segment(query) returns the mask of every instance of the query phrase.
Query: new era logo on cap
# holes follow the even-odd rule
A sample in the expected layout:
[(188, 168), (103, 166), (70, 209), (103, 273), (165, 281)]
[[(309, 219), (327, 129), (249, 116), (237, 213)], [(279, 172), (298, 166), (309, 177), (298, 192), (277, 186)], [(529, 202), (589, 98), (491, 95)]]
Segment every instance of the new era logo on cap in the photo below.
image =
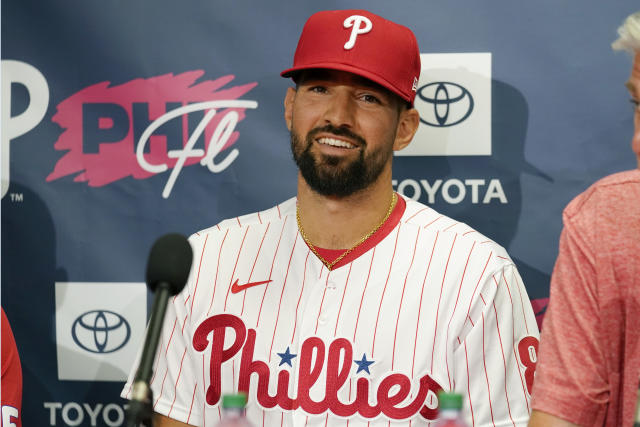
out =
[(293, 66), (280, 74), (284, 77), (292, 77), (299, 71), (306, 69), (319, 68), (333, 69), (353, 73), (371, 80), (395, 93), (402, 98), (412, 104), (416, 93), (415, 81), (420, 76), (420, 54), (415, 36), (410, 29), (363, 10), (320, 11), (308, 19), (302, 31), (294, 57)]

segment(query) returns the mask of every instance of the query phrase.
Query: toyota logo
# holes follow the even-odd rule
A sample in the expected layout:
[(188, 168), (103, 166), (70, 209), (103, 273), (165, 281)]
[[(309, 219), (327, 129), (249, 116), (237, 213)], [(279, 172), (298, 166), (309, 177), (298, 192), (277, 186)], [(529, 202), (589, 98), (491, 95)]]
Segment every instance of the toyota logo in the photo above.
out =
[(109, 353), (117, 351), (127, 344), (131, 334), (131, 328), (125, 318), (114, 312), (106, 310), (93, 310), (85, 313), (79, 316), (74, 322), (72, 326), (72, 336), (76, 344), (85, 350), (94, 353)]
[(420, 121), (430, 126), (439, 127), (448, 127), (456, 125), (462, 122), (469, 117), (473, 110), (474, 106), (474, 101), (470, 92), (462, 86), (458, 84), (450, 82), (434, 82), (421, 87), (417, 93), (416, 101), (416, 106), (420, 112)]

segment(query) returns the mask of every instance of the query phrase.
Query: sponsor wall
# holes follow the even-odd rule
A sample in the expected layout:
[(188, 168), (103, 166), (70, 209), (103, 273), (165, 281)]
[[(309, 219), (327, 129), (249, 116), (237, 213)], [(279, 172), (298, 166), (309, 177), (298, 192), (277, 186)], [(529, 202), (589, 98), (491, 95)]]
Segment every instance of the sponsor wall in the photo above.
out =
[[(155, 238), (169, 231), (190, 234), (226, 218), (271, 206), (295, 194), (295, 176), (281, 104), (288, 82), (278, 73), (289, 66), (303, 21), (319, 7), (315, 2), (175, 1), (170, 0), (53, 2), (2, 2), (1, 45), (2, 304), (11, 322), (22, 360), (24, 380), (23, 425), (122, 426), (125, 402), (118, 397), (127, 370), (143, 338), (149, 300), (143, 281), (148, 252)], [(420, 45), (423, 63), (416, 103), (422, 122), (413, 144), (394, 159), (394, 188), (472, 226), (506, 247), (518, 266), (537, 313), (544, 314), (561, 225), (561, 211), (569, 200), (601, 176), (635, 166), (629, 147), (632, 129), (632, 111), (624, 85), (631, 65), (628, 55), (612, 52), (609, 46), (622, 19), (638, 8), (637, 1), (625, 0), (605, 5), (596, 0), (517, 2), (400, 2), (371, 1), (324, 2), (322, 8), (365, 8), (413, 28)]]

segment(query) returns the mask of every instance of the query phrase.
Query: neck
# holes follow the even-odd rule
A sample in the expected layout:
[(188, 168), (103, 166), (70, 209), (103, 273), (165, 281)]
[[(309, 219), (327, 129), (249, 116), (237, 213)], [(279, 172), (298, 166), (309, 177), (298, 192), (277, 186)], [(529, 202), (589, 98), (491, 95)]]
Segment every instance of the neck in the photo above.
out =
[(327, 249), (346, 249), (350, 248), (381, 223), (387, 214), (393, 197), (393, 191), (389, 172), (388, 177), (384, 172), (377, 181), (367, 188), (352, 195), (344, 197), (324, 196), (317, 193), (310, 188), (299, 173), (298, 180), (298, 194), (297, 199), (301, 224), (311, 244), (315, 246)]

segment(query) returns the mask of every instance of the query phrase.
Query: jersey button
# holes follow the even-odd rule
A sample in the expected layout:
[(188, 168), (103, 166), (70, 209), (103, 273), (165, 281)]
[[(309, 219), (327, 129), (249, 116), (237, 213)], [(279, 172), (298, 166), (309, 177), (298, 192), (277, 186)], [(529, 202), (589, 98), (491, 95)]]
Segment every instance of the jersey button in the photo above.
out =
[(337, 287), (334, 281), (329, 281), (326, 286), (328, 290), (335, 290)]

